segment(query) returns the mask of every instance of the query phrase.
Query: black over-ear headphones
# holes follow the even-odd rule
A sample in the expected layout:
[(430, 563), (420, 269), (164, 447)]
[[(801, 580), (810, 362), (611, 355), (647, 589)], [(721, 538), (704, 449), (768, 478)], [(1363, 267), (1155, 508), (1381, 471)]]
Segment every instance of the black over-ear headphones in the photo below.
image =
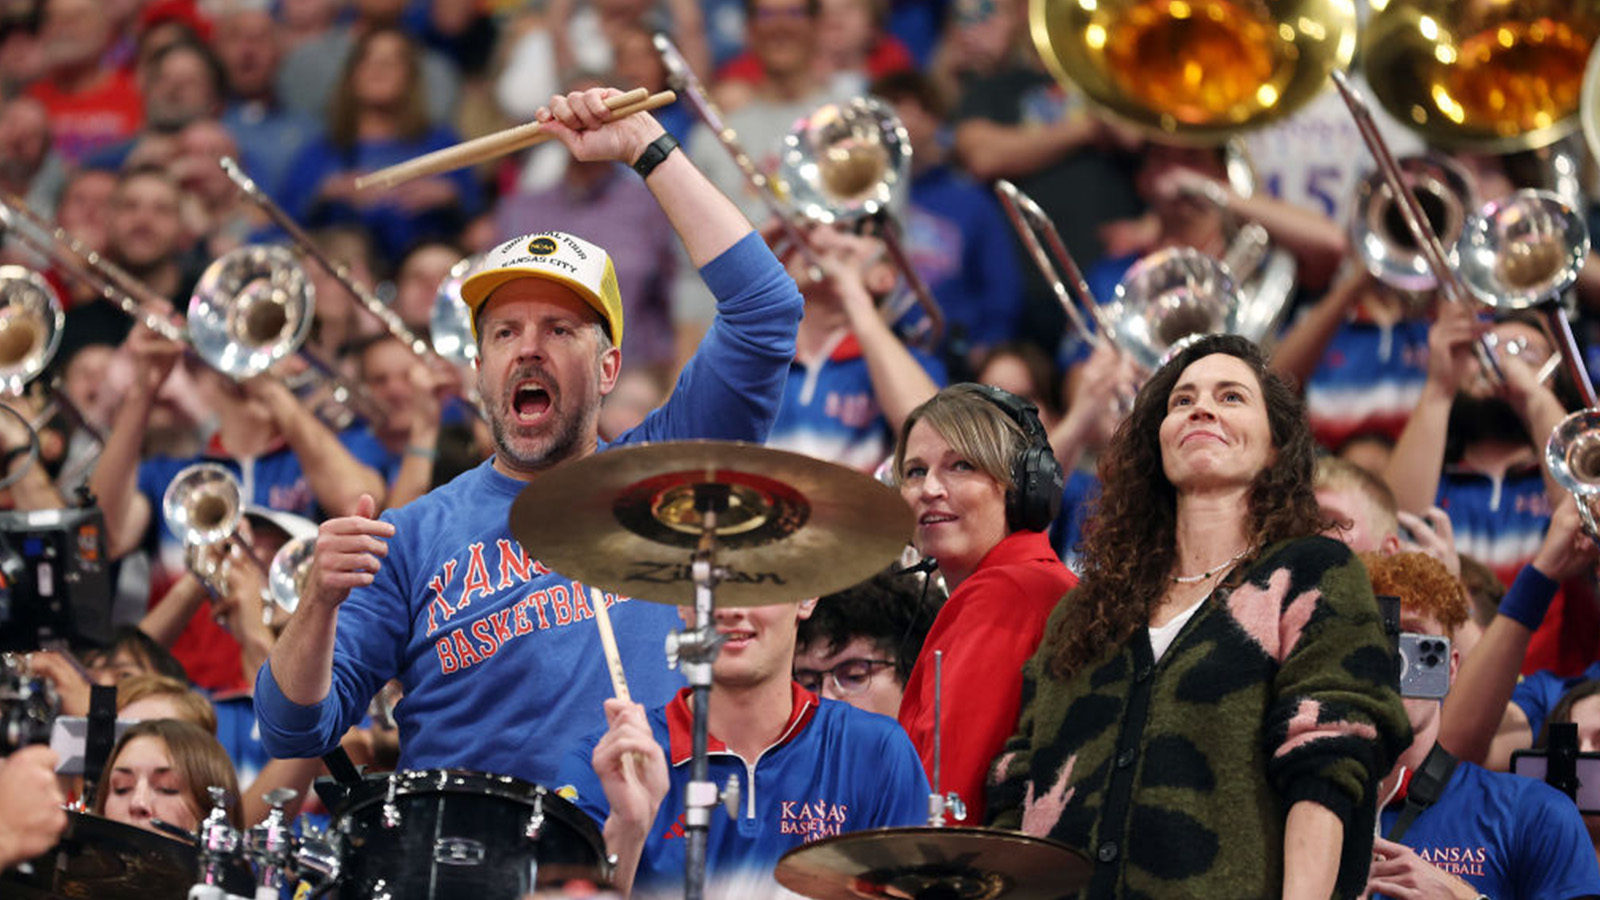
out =
[(1022, 429), (1028, 444), (1013, 458), (1011, 471), (1014, 487), (1007, 492), (1006, 505), (1007, 523), (1012, 530), (1045, 531), (1059, 513), (1064, 485), (1064, 473), (1050, 446), (1047, 433), (1041, 421), (1035, 404), (1010, 392), (988, 385), (972, 384), (973, 392), (1001, 410)]

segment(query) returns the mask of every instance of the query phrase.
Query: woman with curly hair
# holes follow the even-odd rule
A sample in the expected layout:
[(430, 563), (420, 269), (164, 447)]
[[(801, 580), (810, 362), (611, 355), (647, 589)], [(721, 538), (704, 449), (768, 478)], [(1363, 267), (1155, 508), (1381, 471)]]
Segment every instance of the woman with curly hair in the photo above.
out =
[(1372, 844), (1376, 783), (1409, 741), (1409, 726), (1397, 692), (1391, 652), (1365, 571), (1346, 546), (1326, 537), (1312, 487), (1313, 443), (1298, 400), (1285, 384), (1266, 371), (1258, 348), (1243, 338), (1221, 335), (1196, 340), (1150, 377), (1101, 459), (1102, 500), (1086, 536), (1080, 584), (1054, 610), (1041, 647), (1024, 669), (1024, 704), (1017, 730), (991, 771), (989, 799), (992, 823), (1078, 846), (1094, 861), (1088, 897), (1356, 897), (1363, 888)]

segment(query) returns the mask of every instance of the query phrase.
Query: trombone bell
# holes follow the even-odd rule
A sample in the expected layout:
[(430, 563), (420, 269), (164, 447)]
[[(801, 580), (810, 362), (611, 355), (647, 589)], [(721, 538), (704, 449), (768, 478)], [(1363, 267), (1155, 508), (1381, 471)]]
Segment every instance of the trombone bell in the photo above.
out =
[(1456, 248), (1461, 279), (1480, 301), (1500, 311), (1525, 309), (1550, 299), (1574, 285), (1590, 247), (1589, 234), (1580, 214), (1553, 192), (1524, 190), (1485, 205), (1468, 223)]
[(847, 102), (826, 104), (799, 122), (785, 139), (780, 159), (780, 176), (786, 188), (788, 203), (806, 218), (821, 223), (848, 222), (886, 210), (900, 188), (909, 181), (912, 150), (904, 126), (889, 106), (873, 97), (859, 97)]
[(208, 266), (196, 287), (187, 312), (189, 328), (197, 353), (216, 369), (240, 381), (266, 371), (279, 361), (296, 353), (309, 333), (315, 308), (312, 285), (290, 250), (279, 246), (249, 245), (226, 253)]
[(226, 468), (214, 463), (198, 463), (181, 470), (169, 485), (163, 496), (162, 507), (164, 519), (170, 531), (186, 546), (203, 546), (230, 539), (237, 529), (242, 510), (241, 488), (237, 479)]
[(28, 383), (37, 378), (52, 361), (60, 342), (64, 319), (61, 302), (48, 281), (40, 274), (22, 266), (4, 264), (0, 269), (0, 389), (11, 396), (21, 394)]

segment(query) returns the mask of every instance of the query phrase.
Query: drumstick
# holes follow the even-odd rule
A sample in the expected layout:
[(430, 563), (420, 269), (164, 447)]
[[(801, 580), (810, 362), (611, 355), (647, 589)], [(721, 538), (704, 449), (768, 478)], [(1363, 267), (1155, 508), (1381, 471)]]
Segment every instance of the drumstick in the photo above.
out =
[[(358, 189), (374, 186), (388, 188), (419, 177), (471, 166), (549, 140), (551, 135), (540, 122), (530, 122), (431, 152), (357, 178), (355, 184)], [(631, 91), (606, 98), (603, 103), (612, 111), (610, 122), (638, 112), (655, 109), (676, 101), (676, 94), (669, 90), (650, 95), (645, 88), (637, 88)]]
[(621, 659), (608, 611), (601, 593), (596, 587), (590, 586), (591, 598), (605, 656), (616, 697), (624, 701), (631, 700)]
[[(595, 617), (599, 630), (603, 649), (616, 697), (626, 702), (631, 700), (621, 659), (605, 600), (598, 588), (591, 586), (590, 593)], [(637, 753), (629, 752), (622, 757), (624, 776), (630, 782), (639, 783), (638, 767), (642, 762)]]

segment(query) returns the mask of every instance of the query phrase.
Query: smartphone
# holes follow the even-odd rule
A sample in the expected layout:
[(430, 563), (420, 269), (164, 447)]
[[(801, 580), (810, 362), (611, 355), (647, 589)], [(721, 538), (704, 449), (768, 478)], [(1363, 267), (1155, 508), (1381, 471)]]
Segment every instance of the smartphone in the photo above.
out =
[[(1577, 776), (1579, 783), (1576, 800), (1580, 813), (1600, 815), (1600, 752), (1578, 753), (1576, 761)], [(1545, 750), (1517, 750), (1512, 753), (1510, 771), (1514, 774), (1545, 781), (1548, 769), (1548, 756)]]
[(1402, 633), (1399, 637), (1399, 655), (1401, 663), (1400, 689), (1403, 698), (1443, 699), (1449, 691), (1451, 640), (1443, 636)]
[[(88, 718), (81, 716), (57, 716), (53, 724), (50, 739), (50, 746), (61, 759), (55, 771), (59, 775), (70, 776), (85, 775), (87, 726)], [(134, 722), (120, 719), (115, 722), (113, 742), (120, 739), (126, 730)]]

